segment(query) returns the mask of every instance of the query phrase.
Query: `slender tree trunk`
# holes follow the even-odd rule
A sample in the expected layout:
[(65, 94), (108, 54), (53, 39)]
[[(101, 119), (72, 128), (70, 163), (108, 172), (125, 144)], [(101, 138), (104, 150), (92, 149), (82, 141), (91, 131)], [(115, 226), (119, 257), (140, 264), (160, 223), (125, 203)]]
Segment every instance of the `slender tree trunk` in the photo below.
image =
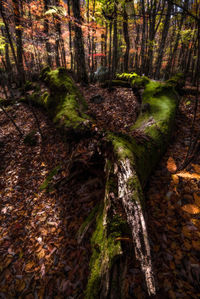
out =
[(118, 39), (117, 32), (118, 34), (117, 29), (117, 4), (115, 1), (114, 6), (115, 4), (114, 11), (114, 15), (113, 32), (113, 53), (112, 70), (112, 75), (114, 76), (115, 72), (116, 74), (118, 63)]
[(155, 66), (156, 66), (155, 73), (155, 78), (158, 79), (160, 75), (161, 65), (162, 67), (162, 61), (164, 54), (165, 44), (167, 37), (169, 29), (170, 23), (171, 11), (173, 6), (171, 2), (168, 2), (168, 5), (166, 17), (162, 34), (161, 41), (159, 46), (159, 50), (158, 55)]
[(108, 32), (108, 24), (106, 21), (106, 25), (105, 40), (105, 49), (104, 47), (105, 61), (104, 59), (105, 63), (104, 66), (107, 66), (107, 46)]
[(101, 64), (102, 66), (106, 63), (104, 63), (105, 59), (105, 57), (103, 57), (105, 44), (105, 35), (103, 32), (101, 35), (101, 56), (102, 54), (101, 59)]
[(88, 83), (88, 78), (86, 68), (85, 59), (85, 55), (83, 37), (81, 25), (80, 3), (80, 0), (73, 0), (72, 4), (74, 19), (75, 17), (75, 24), (74, 28), (75, 32), (75, 49), (77, 68), (77, 76), (78, 80), (84, 82), (84, 83)]
[(112, 43), (111, 45), (112, 41), (112, 21), (110, 21), (109, 28), (109, 57), (108, 61), (109, 67), (109, 76), (111, 79), (111, 64), (112, 56), (111, 52), (112, 48)]
[(135, 62), (134, 66), (137, 73), (139, 69), (139, 64), (138, 59), (139, 55), (138, 52), (139, 46), (138, 48), (139, 43), (140, 31), (140, 25), (136, 24), (136, 34), (135, 45), (136, 53), (135, 58)]
[(23, 62), (23, 52), (22, 33), (22, 26), (21, 21), (20, 4), (20, 0), (13, 0), (14, 12), (15, 29), (16, 35), (17, 56), (18, 67), (20, 72), (20, 81), (22, 85), (25, 81), (25, 76)]
[[(45, 18), (44, 21), (44, 31), (46, 38), (46, 43), (47, 59), (47, 63), (51, 68), (52, 64), (51, 51), (51, 46), (49, 42), (49, 22), (48, 18)], [(49, 3), (50, 5), (49, 0), (44, 0), (44, 8), (46, 12), (48, 9)]]
[(189, 48), (189, 52), (187, 61), (187, 65), (185, 71), (185, 75), (186, 77), (189, 71), (190, 73), (190, 67), (192, 58), (192, 54), (194, 50), (196, 42), (195, 39), (195, 35), (193, 35), (193, 39)]
[[(57, 33), (56, 44), (56, 63), (58, 68), (61, 64), (62, 62), (62, 66), (66, 67), (65, 49), (64, 45), (64, 41), (62, 37), (61, 22), (60, 17), (57, 17), (56, 20), (56, 29)], [(60, 0), (56, 0), (55, 2), (56, 6), (60, 7)]]
[(198, 45), (197, 60), (195, 73), (194, 80), (194, 84), (196, 83), (197, 86), (199, 81), (198, 77), (199, 79), (200, 63), (200, 22), (198, 22), (197, 38), (198, 43), (197, 47)]
[[(165, 6), (165, 2), (161, 3), (163, 1), (159, 0), (153, 0), (155, 1), (151, 1), (151, 6), (149, 14), (149, 37), (147, 54), (146, 63), (145, 73), (151, 77), (152, 77), (153, 72), (153, 68), (154, 50), (154, 44), (156, 33), (158, 29), (162, 19), (162, 14), (164, 10)], [(160, 11), (160, 16), (156, 24), (156, 17), (159, 11)], [(162, 8), (161, 6), (162, 4)]]
[[(95, 60), (94, 56), (95, 52), (95, 31), (96, 30), (92, 29), (92, 47), (91, 45), (92, 53), (92, 73), (94, 72)], [(96, 3), (95, 0), (93, 0), (93, 4), (92, 15), (93, 20), (94, 20), (95, 6)]]
[(123, 14), (123, 30), (124, 38), (126, 45), (126, 50), (124, 56), (124, 71), (127, 72), (128, 72), (129, 55), (130, 49), (130, 41), (128, 29), (128, 16), (126, 11), (124, 7)]
[(12, 77), (12, 68), (10, 58), (9, 51), (9, 47), (8, 40), (6, 34), (6, 33), (3, 28), (3, 26), (1, 29), (2, 35), (5, 39), (6, 42), (5, 47), (5, 68), (9, 76), (9, 79), (11, 75)]
[[(69, 44), (70, 60), (70, 67), (72, 71), (73, 69), (73, 58), (72, 43), (72, 24), (70, 19), (69, 20), (68, 26), (69, 30)], [(70, 17), (71, 15), (71, 5), (70, 0), (67, 0), (68, 8), (68, 16)]]
[(140, 70), (141, 68), (141, 73), (143, 73), (145, 69), (145, 42), (146, 38), (145, 40), (146, 22), (145, 9), (145, 5), (144, 0), (141, 1), (142, 9), (143, 22), (142, 29), (142, 35), (141, 52), (141, 63)]
[(20, 75), (20, 69), (19, 67), (17, 58), (14, 46), (11, 35), (8, 22), (7, 21), (6, 15), (4, 9), (5, 9), (4, 4), (5, 6), (5, 1), (0, 1), (0, 11), (3, 22), (5, 26), (5, 31), (10, 45), (13, 57), (17, 71), (19, 77)]
[(88, 32), (87, 36), (88, 46), (88, 66), (90, 73), (91, 71), (91, 62), (90, 64), (91, 60), (91, 46), (90, 31), (90, 0), (88, 0), (87, 3), (87, 16)]

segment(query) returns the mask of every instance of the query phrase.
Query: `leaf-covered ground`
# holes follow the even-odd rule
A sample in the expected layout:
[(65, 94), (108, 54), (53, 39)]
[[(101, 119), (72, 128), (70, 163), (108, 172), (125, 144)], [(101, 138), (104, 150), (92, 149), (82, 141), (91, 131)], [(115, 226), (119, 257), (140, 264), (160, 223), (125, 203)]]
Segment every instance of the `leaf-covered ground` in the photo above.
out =
[[(92, 210), (96, 203), (102, 200), (104, 195), (104, 184), (103, 161), (95, 154), (98, 144), (94, 144), (94, 140), (83, 140), (67, 143), (51, 123), (43, 112), (36, 110), (45, 140), (41, 141), (34, 118), (30, 110), (26, 105), (21, 104), (17, 106), (11, 106), (6, 109), (13, 117), (25, 134), (32, 132), (37, 144), (33, 146), (25, 144), (4, 114), (0, 110), (0, 298), (82, 298), (89, 272), (90, 246), (89, 238), (92, 230), (91, 226), (80, 245), (77, 241), (77, 233), (83, 221)], [(200, 251), (200, 195), (199, 191), (200, 183), (200, 157), (198, 156), (184, 172), (175, 173), (177, 167), (183, 162), (189, 143), (194, 97), (190, 102), (185, 97), (181, 103), (177, 118), (172, 140), (167, 152), (151, 178), (146, 191), (148, 228), (158, 292), (157, 298), (200, 298), (200, 265), (199, 261)], [(96, 117), (98, 126), (118, 131), (126, 130), (135, 116), (135, 100), (131, 90), (117, 89), (110, 94), (103, 90), (98, 90), (93, 86), (84, 91), (92, 112)], [(128, 270), (125, 280), (125, 286), (124, 293), (127, 298), (146, 298), (145, 287), (139, 266), (135, 261), (131, 241), (126, 238), (124, 242), (127, 256)], [(89, 97), (100, 92), (106, 100), (100, 104), (90, 104)], [(49, 177), (49, 183), (46, 191), (39, 188), (46, 183)], [(117, 95), (121, 99), (116, 103)]]
[[(0, 298), (82, 298), (87, 280), (90, 255), (90, 246), (89, 237), (84, 239), (81, 244), (77, 244), (77, 233), (82, 223), (94, 206), (104, 195), (103, 166), (101, 161), (90, 161), (94, 151), (88, 143), (70, 144), (70, 148), (62, 139), (60, 135), (42, 112), (37, 111), (41, 125), (41, 129), (46, 139), (42, 144), (39, 134), (36, 134), (37, 142), (36, 146), (25, 145), (13, 126), (1, 111), (0, 116), (0, 235)], [(22, 104), (6, 108), (10, 115), (14, 117), (17, 124), (26, 134), (37, 129), (34, 118), (28, 107)], [(40, 191), (40, 187), (50, 172), (59, 166), (60, 168), (53, 177), (48, 191)], [(89, 164), (94, 165), (90, 170)]]
[[(195, 97), (183, 97), (177, 116), (172, 139), (167, 151), (157, 168), (151, 177), (148, 185), (146, 189), (146, 200), (147, 224), (152, 252), (152, 257), (157, 286), (157, 298), (200, 298), (200, 190), (200, 154), (196, 155), (194, 161), (183, 171), (177, 171), (177, 167), (181, 166), (185, 158), (190, 141), (191, 133), (191, 128)], [(128, 274), (126, 278), (126, 286), (127, 298), (133, 298), (133, 294), (137, 298), (146, 298), (145, 285), (139, 267), (135, 261), (129, 256), (129, 266)], [(195, 133), (199, 132), (200, 110), (198, 110)]]
[[(80, 87), (88, 104), (89, 110), (92, 116), (95, 120), (98, 127), (102, 129), (109, 130), (115, 132), (120, 132), (124, 133), (128, 132), (130, 127), (132, 126), (136, 119), (136, 115), (138, 112), (139, 106), (137, 102), (137, 99), (133, 93), (132, 88), (126, 88), (116, 87), (109, 93), (107, 89), (101, 88), (98, 84), (94, 84), (87, 87)], [(96, 95), (100, 95), (104, 101), (98, 104), (91, 102), (91, 98)]]

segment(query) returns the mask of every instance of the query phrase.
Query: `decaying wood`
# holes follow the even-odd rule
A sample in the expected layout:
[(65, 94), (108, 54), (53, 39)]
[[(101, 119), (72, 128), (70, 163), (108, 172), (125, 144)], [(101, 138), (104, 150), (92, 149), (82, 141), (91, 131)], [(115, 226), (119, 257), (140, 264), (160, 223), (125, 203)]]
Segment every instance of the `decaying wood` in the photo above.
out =
[[(127, 158), (119, 164), (120, 169), (118, 172), (118, 191), (119, 197), (122, 201), (123, 206), (126, 213), (128, 223), (131, 228), (135, 251), (136, 258), (137, 258), (141, 265), (141, 268), (144, 274), (149, 295), (155, 295), (156, 292), (154, 275), (152, 267), (150, 248), (147, 231), (146, 224), (141, 206), (141, 201), (138, 200), (143, 200), (141, 197), (143, 196), (141, 187), (138, 179), (135, 170), (131, 166), (131, 161)], [(137, 181), (138, 180), (138, 184), (134, 186), (129, 184), (134, 177)]]

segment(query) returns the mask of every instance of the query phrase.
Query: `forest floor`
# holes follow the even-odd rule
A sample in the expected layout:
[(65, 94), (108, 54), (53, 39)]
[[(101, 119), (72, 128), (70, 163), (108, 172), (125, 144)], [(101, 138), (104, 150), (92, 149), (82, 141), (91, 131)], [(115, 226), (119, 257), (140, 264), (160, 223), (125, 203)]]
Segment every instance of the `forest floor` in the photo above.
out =
[[(89, 272), (89, 262), (91, 254), (90, 239), (93, 227), (89, 229), (82, 242), (77, 242), (79, 229), (84, 220), (96, 204), (104, 198), (104, 160), (95, 154), (93, 141), (88, 139), (67, 143), (42, 110), (34, 108), (37, 113), (42, 132), (45, 137), (43, 141), (38, 133), (36, 122), (29, 107), (23, 103), (5, 108), (25, 134), (32, 132), (34, 142), (32, 146), (26, 144), (0, 109), (0, 298), (83, 298)], [(177, 115), (172, 139), (167, 151), (151, 178), (146, 189), (147, 223), (152, 251), (152, 257), (158, 292), (157, 298), (200, 298), (200, 195), (199, 191), (200, 183), (200, 155), (192, 162), (184, 172), (175, 173), (177, 167), (183, 162), (189, 144), (194, 102), (194, 97), (182, 99)], [(89, 104), (89, 108), (97, 121), (97, 125), (115, 131), (126, 131), (129, 127), (136, 115), (135, 109), (136, 100), (129, 89), (116, 89), (110, 93), (95, 86), (91, 86), (88, 90), (82, 90)], [(144, 281), (138, 263), (134, 260), (133, 246), (129, 242), (127, 248), (128, 264), (124, 293), (127, 298), (146, 298)], [(100, 104), (90, 103), (90, 97), (98, 92), (105, 100)], [(200, 119), (200, 111), (198, 111), (198, 123)], [(47, 188), (43, 190), (45, 181)]]

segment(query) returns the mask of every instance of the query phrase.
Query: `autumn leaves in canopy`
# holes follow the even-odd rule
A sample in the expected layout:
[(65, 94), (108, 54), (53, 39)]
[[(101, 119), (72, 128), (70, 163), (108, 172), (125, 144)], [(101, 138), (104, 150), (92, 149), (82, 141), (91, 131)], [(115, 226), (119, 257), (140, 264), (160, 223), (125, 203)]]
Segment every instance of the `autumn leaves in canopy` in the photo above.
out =
[(159, 78), (167, 78), (172, 74), (178, 72), (184, 72), (194, 83), (197, 77), (198, 61), (199, 61), (198, 48), (199, 1), (189, 1), (139, 0), (132, 1), (118, 0), (104, 1), (90, 0), (84, 1), (76, 0), (72, 1), (50, 0), (37, 1), (27, 0), (0, 1), (0, 16), (1, 26), (0, 39), (1, 43), (0, 50), (0, 61), (1, 67), (10, 76), (20, 75), (21, 81), (39, 71), (43, 66), (47, 64), (53, 67), (64, 66), (76, 73), (78, 80), (88, 81), (88, 77), (92, 78), (92, 73), (101, 65), (107, 66), (112, 76), (117, 72), (126, 71), (132, 71), (152, 77)]

